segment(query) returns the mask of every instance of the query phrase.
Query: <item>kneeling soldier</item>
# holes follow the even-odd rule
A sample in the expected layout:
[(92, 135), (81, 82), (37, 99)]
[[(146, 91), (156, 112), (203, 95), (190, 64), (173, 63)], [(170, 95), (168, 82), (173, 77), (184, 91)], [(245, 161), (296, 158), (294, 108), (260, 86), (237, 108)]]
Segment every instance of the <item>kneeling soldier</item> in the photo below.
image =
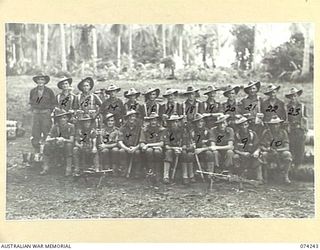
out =
[(127, 172), (127, 177), (130, 177), (131, 171), (132, 166), (135, 165), (134, 172), (136, 178), (140, 177), (142, 171), (140, 167), (142, 162), (141, 161), (141, 152), (139, 143), (141, 128), (141, 124), (137, 118), (137, 111), (133, 110), (129, 110), (124, 117), (126, 121), (120, 129), (119, 139), (120, 153), (120, 168), (126, 168), (128, 165)]
[(257, 134), (249, 128), (249, 123), (247, 118), (242, 117), (234, 122), (239, 127), (238, 132), (235, 133), (235, 148), (234, 150), (235, 154), (233, 158), (234, 164), (234, 172), (239, 175), (243, 174), (247, 168), (252, 168), (256, 169), (257, 173), (257, 180), (261, 181), (263, 180), (262, 173), (262, 168), (261, 164), (259, 160), (260, 150), (258, 141)]
[(62, 153), (65, 158), (66, 166), (65, 176), (71, 176), (72, 166), (72, 152), (74, 140), (74, 135), (75, 131), (74, 129), (74, 125), (68, 122), (69, 116), (68, 118), (69, 113), (64, 110), (56, 110), (54, 118), (56, 123), (52, 127), (48, 135), (44, 148), (44, 162), (43, 169), (40, 174), (43, 175), (48, 173), (49, 167), (49, 162), (55, 162), (52, 158), (57, 152)]
[(84, 166), (87, 162), (92, 166), (92, 160), (96, 171), (99, 171), (99, 160), (96, 145), (96, 137), (97, 137), (95, 129), (93, 128), (94, 120), (89, 114), (84, 114), (82, 118), (79, 120), (80, 126), (77, 130), (75, 136), (75, 146), (73, 150), (75, 173), (77, 177), (80, 173), (80, 164), (83, 171)]
[(144, 118), (149, 124), (141, 131), (140, 142), (141, 149), (145, 156), (147, 167), (148, 172), (153, 174), (155, 174), (157, 183), (160, 179), (160, 168), (162, 161), (162, 148), (164, 144), (163, 140), (164, 136), (164, 128), (160, 124), (159, 119), (159, 115), (153, 111), (150, 115)]
[(265, 122), (268, 124), (269, 128), (265, 129), (262, 135), (260, 146), (263, 153), (263, 161), (265, 165), (271, 167), (275, 164), (282, 169), (284, 176), (284, 182), (288, 184), (291, 182), (288, 176), (291, 165), (292, 160), (292, 156), (289, 150), (289, 143), (287, 131), (279, 126), (283, 121), (279, 117), (275, 116), (269, 122)]
[(112, 168), (114, 175), (118, 173), (117, 165), (119, 156), (118, 155), (119, 151), (118, 144), (119, 134), (119, 130), (115, 125), (115, 115), (111, 113), (107, 113), (104, 118), (103, 121), (104, 125), (98, 133), (97, 143), (99, 151), (100, 160), (102, 165), (102, 169), (108, 169)]
[[(194, 124), (194, 128), (191, 132), (191, 136), (192, 140), (195, 144), (196, 150), (195, 148), (195, 153), (199, 155), (199, 161), (202, 167), (204, 165), (204, 169), (212, 173), (214, 172), (214, 156), (213, 152), (210, 147), (211, 145), (210, 130), (207, 128), (205, 126), (204, 116), (200, 114), (196, 114), (194, 120), (192, 121)], [(194, 178), (190, 178), (192, 179), (190, 180), (194, 182)]]
[(215, 159), (215, 165), (219, 168), (220, 168), (222, 164), (226, 170), (231, 170), (233, 165), (233, 159), (234, 151), (233, 153), (234, 145), (234, 132), (232, 128), (228, 126), (227, 119), (230, 117), (227, 115), (223, 115), (219, 117), (218, 118), (216, 122), (218, 126), (211, 129), (211, 145), (215, 150), (213, 151)]
[(170, 168), (174, 162), (173, 170), (172, 175), (172, 179), (174, 180), (175, 171), (179, 160), (179, 155), (183, 166), (187, 165), (186, 164), (186, 151), (181, 149), (184, 143), (184, 132), (181, 128), (181, 121), (184, 117), (174, 114), (169, 117), (166, 121), (169, 128), (165, 132), (165, 154), (164, 165), (163, 182), (166, 184), (170, 183), (169, 178)]

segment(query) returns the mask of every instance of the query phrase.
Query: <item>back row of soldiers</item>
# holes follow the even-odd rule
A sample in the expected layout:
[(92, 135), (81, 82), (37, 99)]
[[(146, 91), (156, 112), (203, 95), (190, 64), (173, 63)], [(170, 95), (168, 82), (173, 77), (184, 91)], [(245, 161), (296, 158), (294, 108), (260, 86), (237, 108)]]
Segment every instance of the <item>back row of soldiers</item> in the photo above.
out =
[[(45, 160), (42, 174), (48, 173), (50, 159), (59, 148), (66, 157), (66, 175), (72, 175), (72, 161), (74, 166), (74, 174), (78, 175), (83, 168), (93, 163), (96, 170), (112, 168), (115, 175), (126, 173), (132, 169), (133, 175), (142, 176), (147, 172), (154, 174), (159, 181), (162, 176), (164, 183), (169, 183), (169, 178), (179, 161), (182, 169), (183, 183), (195, 182), (194, 173), (195, 164), (210, 172), (222, 171), (226, 169), (240, 175), (244, 168), (251, 167), (257, 170), (257, 179), (263, 180), (262, 170), (277, 166), (282, 168), (285, 182), (290, 183), (288, 173), (292, 163), (297, 167), (301, 164), (304, 152), (304, 138), (307, 127), (305, 106), (297, 99), (303, 92), (293, 87), (285, 96), (290, 100), (287, 105), (276, 96), (280, 86), (269, 84), (264, 94), (268, 97), (264, 100), (257, 95), (261, 86), (260, 82), (250, 82), (243, 88), (247, 96), (239, 102), (236, 97), (241, 87), (228, 85), (222, 92), (227, 99), (222, 105), (216, 101), (216, 93), (222, 90), (210, 85), (203, 94), (208, 96), (205, 102), (198, 101), (199, 90), (189, 86), (184, 93), (187, 99), (184, 103), (177, 103), (175, 99), (178, 92), (168, 88), (163, 96), (168, 102), (162, 105), (157, 102), (161, 90), (157, 88), (150, 88), (144, 93), (145, 101), (143, 105), (136, 100), (141, 93), (132, 88), (124, 92), (125, 104), (116, 95), (121, 89), (113, 84), (101, 92), (91, 93), (95, 83), (90, 76), (79, 82), (78, 88), (81, 92), (77, 95), (72, 94), (70, 90), (72, 78), (64, 78), (57, 83), (58, 88), (63, 91), (55, 96), (52, 90), (44, 85), (51, 81), (48, 75), (38, 75), (32, 79), (39, 85), (30, 91), (30, 102), (33, 113), (32, 144), (38, 154), (43, 152)], [(55, 121), (52, 126), (51, 113), (53, 112)]]

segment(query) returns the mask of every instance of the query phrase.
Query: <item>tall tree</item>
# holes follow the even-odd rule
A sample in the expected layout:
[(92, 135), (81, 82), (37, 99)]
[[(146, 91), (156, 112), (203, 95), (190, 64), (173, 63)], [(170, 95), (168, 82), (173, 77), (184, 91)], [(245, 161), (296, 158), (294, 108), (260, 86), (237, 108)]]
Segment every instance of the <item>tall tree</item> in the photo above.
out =
[(61, 56), (62, 70), (65, 71), (67, 70), (66, 52), (65, 33), (65, 29), (64, 24), (60, 24), (60, 30), (61, 46)]
[(47, 63), (48, 49), (48, 24), (44, 24), (44, 39), (43, 54), (43, 63), (45, 64)]
[(132, 25), (130, 25), (128, 26), (129, 32), (129, 43), (128, 47), (129, 63), (129, 68), (132, 68)]
[(36, 25), (38, 26), (36, 37), (36, 41), (37, 55), (37, 64), (40, 68), (41, 66), (41, 24)]
[(301, 75), (304, 75), (309, 74), (310, 70), (310, 29), (309, 24), (305, 24), (304, 27), (304, 33), (303, 31), (304, 37), (304, 46), (303, 59), (303, 63), (302, 68)]
[(95, 27), (93, 27), (92, 32), (92, 38), (93, 54), (93, 62), (94, 72), (96, 72), (97, 68), (97, 56), (98, 58), (97, 49), (97, 31)]
[(125, 26), (120, 24), (115, 24), (111, 26), (111, 32), (115, 37), (116, 35), (117, 43), (117, 67), (120, 68), (121, 66), (121, 35), (125, 28)]

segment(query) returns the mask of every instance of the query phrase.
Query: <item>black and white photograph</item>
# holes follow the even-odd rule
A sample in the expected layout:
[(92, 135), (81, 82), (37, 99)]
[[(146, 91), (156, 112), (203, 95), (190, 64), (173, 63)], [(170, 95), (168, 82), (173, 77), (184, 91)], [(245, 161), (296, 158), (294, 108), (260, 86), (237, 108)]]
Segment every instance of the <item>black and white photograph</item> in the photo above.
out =
[(24, 23), (5, 23), (6, 109), (6, 220), (88, 219), (127, 218), (315, 218), (314, 119), (314, 23), (280, 23), (118, 24)]

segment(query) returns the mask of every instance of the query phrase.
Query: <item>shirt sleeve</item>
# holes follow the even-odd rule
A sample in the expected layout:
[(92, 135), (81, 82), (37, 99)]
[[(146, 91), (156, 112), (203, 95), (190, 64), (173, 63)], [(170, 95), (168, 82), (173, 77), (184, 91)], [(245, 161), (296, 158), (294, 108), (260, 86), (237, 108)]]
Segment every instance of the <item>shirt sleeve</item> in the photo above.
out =
[(139, 139), (140, 143), (146, 143), (146, 137), (145, 132), (146, 131), (142, 130), (140, 136), (140, 141)]
[(227, 135), (226, 140), (229, 141), (234, 141), (235, 137), (234, 134), (234, 130), (230, 127), (228, 128), (227, 129)]
[(211, 128), (210, 131), (210, 141), (216, 143), (217, 141), (217, 137), (215, 128)]
[(94, 95), (95, 103), (96, 105), (101, 106), (102, 104), (102, 102), (100, 98), (95, 94), (92, 95)]
[(70, 136), (75, 136), (75, 126), (72, 124), (71, 123), (70, 130)]
[(268, 131), (266, 130), (264, 130), (261, 137), (260, 144), (261, 146), (268, 147), (270, 144), (270, 142), (268, 138)]

